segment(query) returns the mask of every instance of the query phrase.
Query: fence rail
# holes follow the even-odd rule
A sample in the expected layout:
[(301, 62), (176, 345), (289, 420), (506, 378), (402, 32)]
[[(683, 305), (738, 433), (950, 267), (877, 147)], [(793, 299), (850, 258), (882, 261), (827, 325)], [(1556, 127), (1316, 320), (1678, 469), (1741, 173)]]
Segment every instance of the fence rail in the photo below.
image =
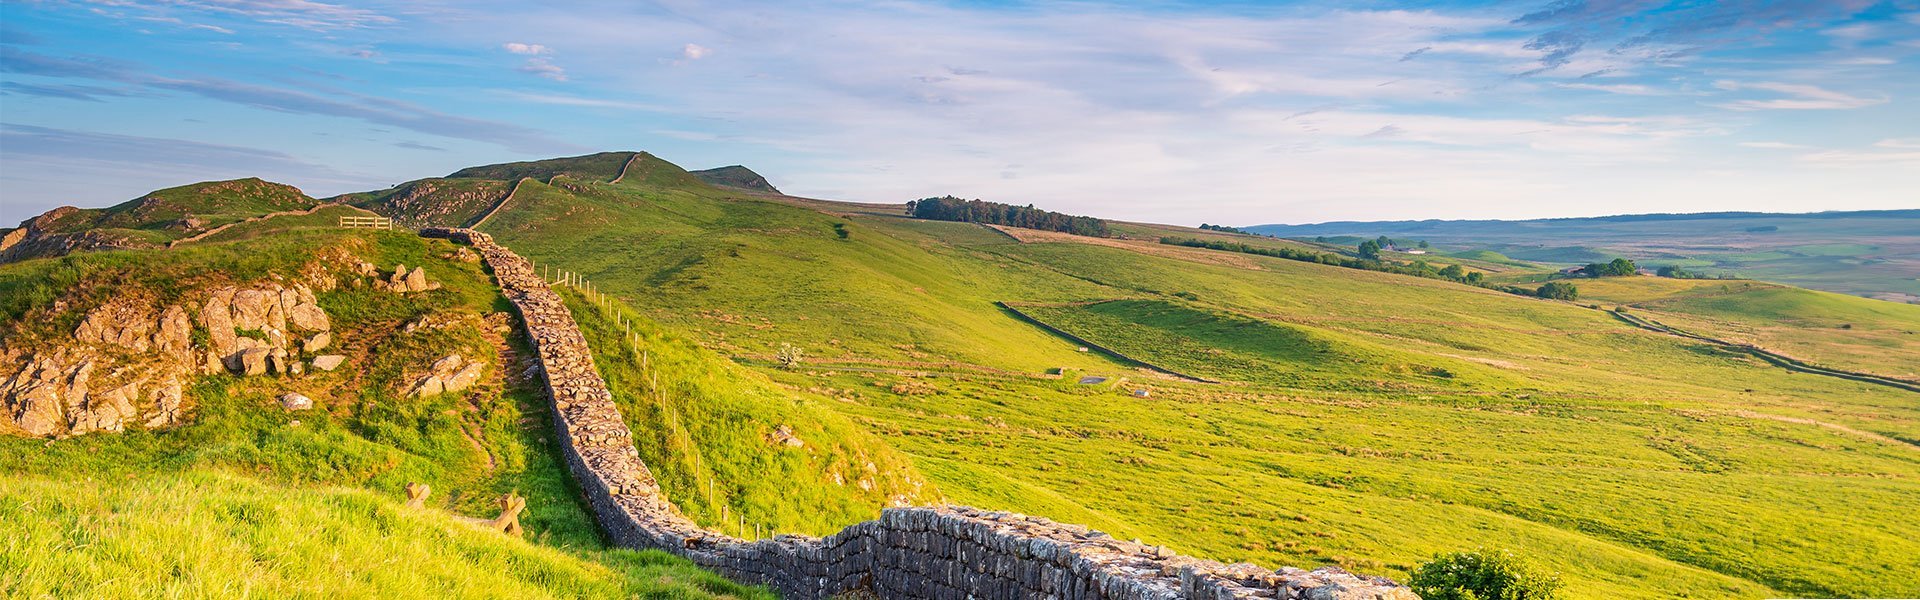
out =
[(340, 216), (338, 225), (343, 228), (364, 228), (385, 229), (389, 230), (393, 229), (393, 222), (391, 218), (375, 216)]

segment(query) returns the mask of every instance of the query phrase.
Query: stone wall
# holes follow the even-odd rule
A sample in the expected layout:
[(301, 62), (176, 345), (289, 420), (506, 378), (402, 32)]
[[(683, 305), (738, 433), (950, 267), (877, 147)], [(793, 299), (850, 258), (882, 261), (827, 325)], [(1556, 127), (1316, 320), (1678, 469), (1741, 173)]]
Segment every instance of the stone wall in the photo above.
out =
[(555, 423), (569, 464), (604, 530), (620, 546), (666, 550), (736, 580), (767, 585), (787, 598), (815, 600), (863, 589), (883, 598), (922, 598), (935, 600), (1052, 598), (1073, 599), (1273, 598), (1418, 600), (1410, 590), (1387, 579), (1355, 575), (1335, 568), (1267, 570), (1247, 563), (1228, 565), (1178, 555), (1161, 547), (1119, 540), (1100, 532), (1025, 515), (952, 506), (885, 509), (877, 520), (857, 524), (824, 538), (787, 535), (751, 542), (704, 529), (685, 517), (666, 499), (633, 445), (632, 438), (591, 358), (591, 352), (562, 300), (534, 270), (532, 264), (492, 241), (491, 236), (468, 229), (428, 228), (421, 235), (464, 241), (479, 250), (509, 299), (519, 309), (538, 356), (556, 415)]

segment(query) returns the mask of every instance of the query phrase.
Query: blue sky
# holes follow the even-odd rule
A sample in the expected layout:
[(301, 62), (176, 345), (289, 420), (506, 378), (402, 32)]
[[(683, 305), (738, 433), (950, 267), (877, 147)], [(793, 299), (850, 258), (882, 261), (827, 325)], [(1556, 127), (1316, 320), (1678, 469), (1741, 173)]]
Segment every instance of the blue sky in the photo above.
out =
[(946, 193), (1140, 221), (1240, 224), (1417, 218), (1502, 218), (1722, 210), (1806, 211), (1920, 206), (1920, 0), (1393, 2), (1206, 3), (996, 2), (327, 2), (318, 0), (8, 1), (0, 5), (0, 221), (16, 222), (58, 205), (107, 206), (164, 186), (254, 175), (323, 195), (379, 188), (472, 165), (610, 150), (648, 150), (691, 169), (745, 163), (795, 195), (890, 202)]

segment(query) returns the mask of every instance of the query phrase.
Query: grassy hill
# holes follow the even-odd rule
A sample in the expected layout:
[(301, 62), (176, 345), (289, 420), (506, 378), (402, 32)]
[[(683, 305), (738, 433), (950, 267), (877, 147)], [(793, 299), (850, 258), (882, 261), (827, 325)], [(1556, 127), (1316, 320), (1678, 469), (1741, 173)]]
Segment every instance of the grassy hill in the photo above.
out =
[(740, 165), (733, 165), (711, 169), (690, 172), (703, 181), (715, 186), (730, 187), (779, 194), (779, 190), (770, 183), (762, 176), (748, 168)]
[[(1920, 553), (1895, 519), (1868, 516), (1912, 501), (1917, 491), (1908, 481), (1920, 468), (1913, 404), (1874, 386), (1783, 371), (1757, 360), (1628, 326), (1599, 311), (1439, 281), (1157, 244), (1161, 235), (1203, 235), (1166, 226), (1116, 224), (1120, 239), (1097, 240), (903, 218), (893, 210), (725, 190), (688, 182), (679, 168), (650, 157), (634, 163), (648, 178), (533, 181), (482, 229), (548, 268), (577, 272), (666, 332), (686, 337), (784, 386), (805, 410), (837, 413), (904, 454), (946, 499), (1082, 522), (1213, 558), (1308, 566), (1329, 563), (1400, 576), (1432, 552), (1491, 545), (1524, 551), (1564, 573), (1576, 595), (1621, 597), (1903, 594), (1915, 591), (1903, 576)], [(1145, 360), (1205, 370), (1226, 384), (1180, 382), (1078, 347), (997, 307), (996, 301), (1062, 305), (1042, 319)], [(810, 360), (797, 370), (774, 367), (770, 357), (783, 343), (801, 347)], [(596, 341), (606, 365), (649, 360)], [(697, 482), (668, 494), (690, 505), (702, 501)], [(703, 469), (756, 461), (703, 454)], [(1109, 376), (1109, 385), (1077, 385), (1080, 375)]]
[(1821, 365), (1920, 382), (1920, 324), (1920, 306), (1880, 301), (1761, 282), (1669, 279), (1653, 277), (1632, 277), (1577, 281), (1583, 297), (1627, 306), (1664, 324), (1720, 339), (1752, 344)]
[[(433, 182), (516, 190), (480, 227), (551, 274), (580, 273), (596, 292), (566, 292), (614, 393), (669, 497), (706, 524), (818, 533), (868, 517), (885, 502), (942, 500), (1049, 516), (1219, 560), (1311, 567), (1329, 563), (1399, 578), (1434, 553), (1487, 546), (1513, 549), (1561, 573), (1572, 597), (1665, 598), (1915, 596), (1920, 547), (1898, 507), (1920, 504), (1920, 411), (1905, 391), (1781, 369), (1748, 355), (1634, 327), (1601, 310), (1435, 280), (1158, 243), (1169, 235), (1340, 253), (1352, 244), (1281, 240), (1151, 224), (1113, 223), (1114, 239), (907, 219), (897, 205), (857, 205), (710, 186), (688, 171), (641, 152), (470, 168)], [(295, 439), (265, 445), (290, 450), (159, 453), (134, 447), (142, 433), (42, 456), (18, 446), (21, 477), (53, 477), (68, 465), (149, 464), (252, 474), (275, 485), (387, 487), (417, 477), (465, 492), (450, 508), (471, 511), (502, 484), (552, 490), (536, 423), (521, 423), (525, 468), (481, 476), (438, 406), (382, 409), (377, 397), (308, 424), (345, 450)], [(1905, 306), (1768, 284), (1631, 279), (1580, 282), (1589, 302), (1624, 303), (1677, 327), (1769, 336), (1762, 343), (1807, 359), (1881, 370), (1916, 363)], [(39, 263), (42, 272), (0, 271), (9, 306), (42, 303), (120, 254), (106, 253)], [(484, 201), (421, 193), (412, 204), (378, 200), (386, 192), (352, 196), (357, 204), (398, 218), (471, 219)], [(215, 449), (298, 434), (270, 411), (199, 432)], [(1004, 301), (1056, 328), (1145, 362), (1219, 381), (1186, 381), (1092, 350), (1006, 311)], [(1529, 268), (1499, 254), (1404, 257), (1523, 275)], [(472, 311), (484, 303), (470, 265), (431, 263)], [(438, 255), (430, 243), (361, 231), (415, 261)], [(577, 540), (567, 515), (551, 514), (549, 540)], [(785, 368), (774, 358), (783, 346), (801, 348), (802, 360)], [(265, 402), (242, 386), (209, 397)], [(173, 253), (216, 252), (238, 244), (183, 245)], [(516, 436), (487, 434), (488, 447), (510, 448)]]
[[(0, 338), (12, 352), (69, 343), (80, 312), (113, 298), (142, 298), (163, 303), (220, 285), (305, 280), (318, 270), (362, 261), (423, 267), (440, 289), (408, 296), (357, 285), (317, 292), (318, 303), (331, 317), (336, 351), (349, 358), (338, 371), (300, 376), (199, 376), (188, 391), (189, 417), (183, 426), (47, 440), (0, 434), (0, 538), (0, 595), (11, 597), (331, 596), (370, 597), (406, 593), (437, 597), (766, 596), (765, 592), (738, 587), (664, 555), (608, 550), (553, 445), (549, 415), (538, 382), (501, 373), (530, 349), (518, 334), (489, 326), (485, 317), (508, 306), (477, 264), (458, 260), (454, 245), (404, 232), (344, 230), (308, 221), (332, 218), (323, 213), (252, 221), (201, 242), (160, 250), (93, 252), (0, 265)], [(450, 352), (489, 362), (491, 376), (464, 393), (418, 398), (406, 395), (407, 374)], [(492, 518), (495, 499), (512, 490), (527, 498), (526, 541), (468, 528), (452, 515)], [(407, 482), (425, 482), (435, 490), (425, 511), (403, 510), (397, 503)], [(316, 409), (287, 413), (275, 398), (291, 390), (313, 398)]]
[(310, 210), (321, 203), (291, 186), (251, 178), (234, 180), (204, 182), (155, 191), (135, 199), (104, 209), (78, 209), (66, 206), (27, 221), (18, 229), (7, 234), (0, 246), (0, 262), (66, 254), (73, 250), (152, 248), (248, 219), (274, 213)]

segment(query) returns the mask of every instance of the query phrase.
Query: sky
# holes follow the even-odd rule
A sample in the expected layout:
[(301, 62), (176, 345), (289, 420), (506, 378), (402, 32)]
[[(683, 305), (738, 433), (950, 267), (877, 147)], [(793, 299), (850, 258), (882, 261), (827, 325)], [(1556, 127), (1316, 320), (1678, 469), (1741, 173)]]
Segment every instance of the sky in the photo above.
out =
[(298, 186), (315, 197), (381, 188), (470, 166), (614, 150), (645, 150), (692, 170), (743, 163), (795, 196), (889, 203), (948, 194), (1128, 220), (1246, 225), (1347, 220), (1514, 218), (1732, 210), (1795, 212), (1920, 207), (1920, 0), (1589, 0), (1358, 2), (838, 2), (632, 1), (8, 0), (0, 4), (0, 222), (13, 223), (60, 205), (106, 206), (190, 182), (253, 176)]

